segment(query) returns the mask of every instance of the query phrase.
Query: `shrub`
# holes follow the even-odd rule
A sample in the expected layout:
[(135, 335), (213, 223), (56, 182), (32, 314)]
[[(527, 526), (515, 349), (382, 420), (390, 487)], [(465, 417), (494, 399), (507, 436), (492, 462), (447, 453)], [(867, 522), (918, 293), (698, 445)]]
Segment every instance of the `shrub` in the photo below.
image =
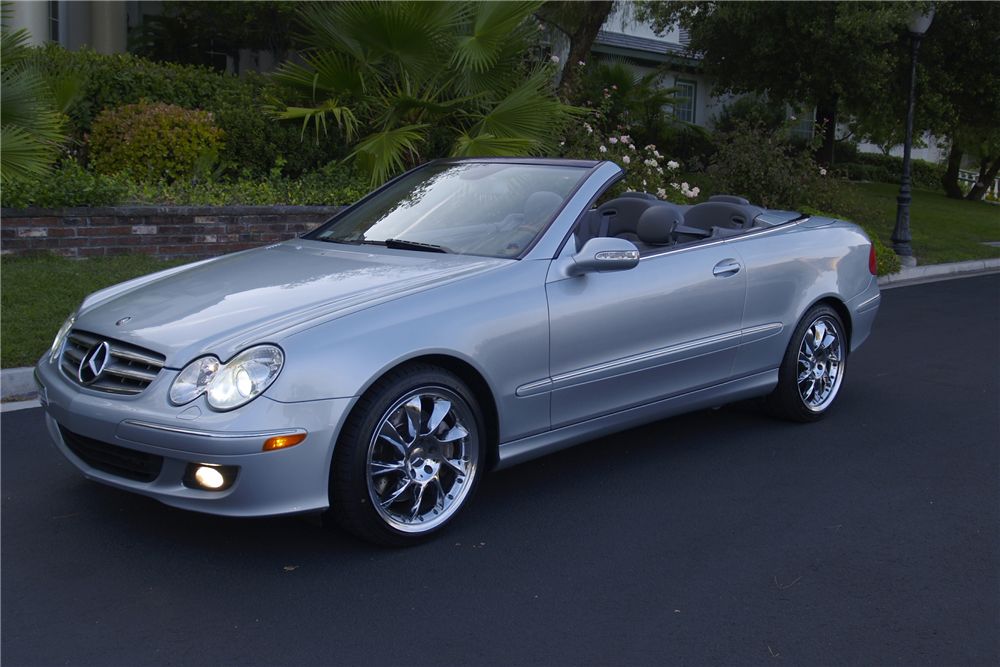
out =
[(608, 118), (613, 103), (610, 98), (605, 98), (591, 114), (588, 120), (615, 128), (606, 134), (592, 126), (589, 122), (573, 123), (567, 126), (559, 156), (569, 158), (613, 161), (625, 171), (625, 179), (612, 186), (604, 196), (605, 200), (630, 190), (652, 193), (664, 200), (687, 203), (693, 203), (692, 199), (699, 197), (700, 191), (698, 187), (690, 187), (688, 183), (678, 183), (677, 172), (681, 165), (661, 154), (653, 143), (638, 149), (630, 133), (630, 126), (623, 124), (614, 125)]
[(94, 171), (105, 174), (124, 174), (138, 180), (178, 179), (192, 176), (198, 163), (208, 155), (217, 155), (223, 147), (222, 131), (216, 127), (209, 112), (187, 110), (174, 105), (142, 102), (103, 111), (95, 121), (90, 139)]
[(135, 186), (128, 179), (118, 176), (106, 176), (94, 173), (84, 168), (76, 160), (66, 159), (62, 165), (44, 178), (22, 179), (7, 185), (0, 192), (0, 206), (22, 209), (33, 207), (51, 209), (80, 206), (108, 206), (117, 204), (128, 199)]
[(761, 123), (752, 123), (736, 120), (732, 131), (714, 134), (715, 155), (707, 170), (714, 176), (717, 192), (741, 196), (762, 207), (794, 209), (807, 205), (823, 206), (837, 197), (837, 182), (810, 157), (813, 144), (822, 138), (821, 132), (806, 146), (797, 145), (791, 135), (794, 117), (772, 132)]
[[(885, 171), (877, 171), (871, 172), (879, 176), (878, 182), (893, 183), (901, 183), (903, 158), (879, 153), (859, 153), (856, 159), (858, 164), (880, 167)], [(925, 160), (911, 159), (911, 187), (915, 187), (938, 191), (942, 190), (941, 184), (946, 172), (946, 167)], [(862, 180), (877, 180), (872, 177)]]
[(290, 93), (256, 75), (249, 75), (228, 87), (216, 103), (214, 115), (216, 123), (226, 134), (226, 146), (220, 156), (221, 161), (243, 176), (258, 177), (267, 176), (273, 168), (283, 161), (282, 171), (287, 175), (296, 176), (321, 167), (328, 162), (345, 157), (347, 152), (342, 135), (336, 126), (328, 127), (328, 132), (317, 137), (315, 132), (308, 132), (303, 136), (301, 124), (278, 121), (264, 108), (271, 104), (281, 111), (290, 100)]
[(232, 77), (221, 75), (205, 67), (157, 63), (127, 54), (102, 54), (83, 46), (79, 51), (69, 51), (54, 42), (38, 49), (38, 57), (42, 67), (52, 73), (74, 73), (83, 80), (82, 99), (68, 110), (72, 130), (78, 139), (91, 132), (93, 123), (102, 111), (122, 105), (135, 104), (142, 99), (176, 105), (188, 109), (210, 109), (222, 90), (233, 84)]

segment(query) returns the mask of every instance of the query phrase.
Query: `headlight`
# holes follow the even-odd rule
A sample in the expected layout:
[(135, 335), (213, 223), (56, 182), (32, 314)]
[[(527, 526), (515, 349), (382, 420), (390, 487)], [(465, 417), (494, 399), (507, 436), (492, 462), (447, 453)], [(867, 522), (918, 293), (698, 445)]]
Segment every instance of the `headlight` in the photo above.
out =
[(182, 405), (195, 399), (205, 393), (210, 407), (222, 411), (231, 410), (247, 403), (265, 391), (277, 377), (283, 365), (283, 351), (274, 345), (263, 345), (246, 350), (224, 364), (214, 356), (200, 358), (187, 365), (173, 382), (169, 396), (172, 403)]
[(61, 349), (72, 328), (75, 323), (78, 311), (67, 318), (58, 331), (49, 352), (49, 363), (57, 361)]

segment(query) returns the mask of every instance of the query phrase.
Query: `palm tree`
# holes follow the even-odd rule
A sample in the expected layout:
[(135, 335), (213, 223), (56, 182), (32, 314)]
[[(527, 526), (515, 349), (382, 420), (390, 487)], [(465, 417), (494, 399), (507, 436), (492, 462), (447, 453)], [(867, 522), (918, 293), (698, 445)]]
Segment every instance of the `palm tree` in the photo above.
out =
[(532, 17), (540, 2), (408, 2), (309, 2), (302, 8), (302, 23), (312, 30), (306, 39), (313, 46), (303, 54), (306, 65), (285, 64), (273, 79), (298, 91), (307, 104), (275, 113), (280, 118), (302, 120), (304, 133), (312, 120), (317, 133), (331, 120), (339, 126), (349, 142), (357, 141), (351, 156), (371, 177), (373, 186), (385, 182), (391, 174), (430, 158), (442, 156), (504, 156), (548, 153), (565, 120), (575, 111), (558, 100), (553, 91), (554, 63), (547, 59), (533, 64), (530, 57), (539, 32)]
[[(0, 180), (6, 182), (31, 175), (43, 175), (49, 171), (59, 152), (59, 145), (65, 138), (63, 131), (63, 116), (57, 108), (50, 86), (31, 58), (32, 50), (26, 45), (29, 35), (25, 29), (15, 31), (3, 30), (0, 34)], [(9, 12), (5, 10), (2, 18), (6, 19)]]

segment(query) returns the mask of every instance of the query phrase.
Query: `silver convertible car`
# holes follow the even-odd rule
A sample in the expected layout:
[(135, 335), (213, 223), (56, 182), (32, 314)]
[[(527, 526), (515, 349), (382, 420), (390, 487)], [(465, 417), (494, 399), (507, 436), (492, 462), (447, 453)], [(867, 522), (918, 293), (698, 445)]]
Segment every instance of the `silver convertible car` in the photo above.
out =
[(181, 508), (236, 517), (330, 512), (348, 531), (381, 544), (403, 546), (426, 540), (450, 524), (468, 503), (484, 473), (620, 430), (694, 410), (760, 396), (777, 416), (804, 422), (821, 418), (841, 390), (849, 354), (867, 338), (880, 303), (872, 244), (861, 229), (845, 221), (756, 208), (744, 199), (722, 195), (692, 206), (675, 206), (644, 193), (605, 194), (624, 174), (611, 162), (483, 158), (437, 160), (403, 174), (301, 238), (159, 272), (94, 293), (68, 318), (35, 371), (49, 431), (59, 450), (89, 478)]

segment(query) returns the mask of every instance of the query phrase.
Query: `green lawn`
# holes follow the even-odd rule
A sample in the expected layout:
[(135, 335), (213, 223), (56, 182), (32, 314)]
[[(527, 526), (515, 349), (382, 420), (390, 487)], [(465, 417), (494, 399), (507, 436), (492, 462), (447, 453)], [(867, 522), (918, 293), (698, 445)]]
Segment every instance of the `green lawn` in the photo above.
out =
[[(1000, 242), (1000, 206), (990, 203), (948, 199), (944, 194), (934, 191), (917, 189), (912, 192), (910, 211), (911, 245), (919, 265), (936, 264), (1000, 257), (1000, 248), (982, 245), (986, 242)], [(888, 246), (896, 221), (898, 185), (875, 183), (853, 185), (862, 201), (870, 202), (872, 217), (864, 223)]]
[(0, 265), (0, 368), (32, 366), (48, 348), (62, 323), (74, 310), (86, 295), (105, 287), (153, 272), (182, 264), (192, 260), (159, 261), (144, 255), (130, 255), (113, 258), (96, 258), (78, 261), (43, 255), (35, 257), (4, 257)]
[[(47, 256), (4, 258), (0, 264), (0, 299), (3, 305), (0, 320), (0, 366), (7, 368), (33, 365), (46, 350), (62, 322), (88, 294), (104, 287), (152, 272), (185, 263), (184, 260), (158, 261), (142, 254), (118, 257), (76, 261)], [(1000, 205), (951, 200), (936, 192), (915, 189), (911, 206), (911, 244), (920, 265), (1000, 257), (1000, 249), (982, 244), (987, 241), (1000, 241)], [(854, 188), (871, 214), (864, 222), (887, 245), (895, 224), (897, 186), (885, 184), (857, 184)]]

